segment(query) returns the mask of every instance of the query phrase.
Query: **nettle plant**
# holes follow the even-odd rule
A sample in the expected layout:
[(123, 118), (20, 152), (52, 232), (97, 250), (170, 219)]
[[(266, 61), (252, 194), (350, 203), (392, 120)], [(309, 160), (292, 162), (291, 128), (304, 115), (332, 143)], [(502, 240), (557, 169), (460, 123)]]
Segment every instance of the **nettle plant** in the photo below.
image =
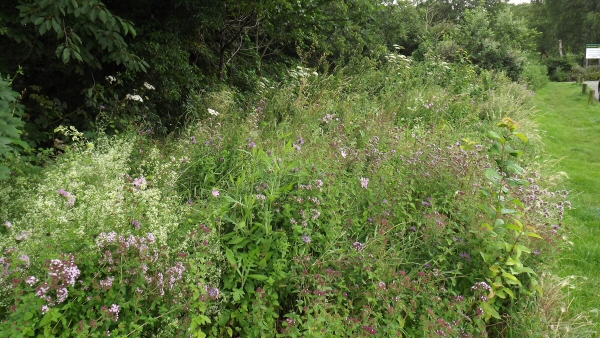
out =
[(532, 265), (528, 263), (527, 257), (534, 252), (527, 245), (533, 241), (544, 239), (538, 234), (535, 224), (528, 224), (522, 221), (523, 217), (527, 211), (527, 206), (514, 195), (513, 191), (520, 187), (529, 185), (529, 181), (524, 178), (525, 170), (515, 161), (523, 154), (522, 150), (518, 150), (511, 146), (517, 138), (524, 143), (528, 143), (528, 138), (524, 133), (517, 131), (518, 123), (509, 118), (505, 118), (497, 125), (504, 129), (499, 133), (493, 130), (488, 131), (487, 136), (493, 141), (490, 151), (497, 167), (485, 169), (485, 174), (490, 184), (489, 188), (482, 188), (481, 192), (488, 202), (480, 206), (487, 218), (482, 224), (480, 228), (471, 231), (480, 239), (478, 251), (488, 268), (484, 277), (486, 282), (480, 282), (473, 287), (474, 292), (481, 292), (479, 305), (484, 312), (486, 321), (492, 318), (500, 319), (500, 313), (507, 305), (523, 296), (542, 291)]

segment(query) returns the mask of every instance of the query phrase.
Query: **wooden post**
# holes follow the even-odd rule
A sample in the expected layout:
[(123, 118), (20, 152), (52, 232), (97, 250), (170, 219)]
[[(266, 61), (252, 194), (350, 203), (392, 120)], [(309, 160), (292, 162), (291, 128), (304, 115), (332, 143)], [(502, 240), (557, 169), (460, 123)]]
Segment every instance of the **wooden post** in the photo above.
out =
[(582, 77), (581, 75), (579, 76), (578, 77), (577, 83), (580, 84), (583, 82)]
[(593, 104), (595, 100), (595, 93), (596, 91), (592, 89), (591, 89), (589, 94), (589, 98), (588, 102), (589, 104)]
[(587, 84), (584, 83), (582, 87), (582, 94), (585, 94), (587, 90)]

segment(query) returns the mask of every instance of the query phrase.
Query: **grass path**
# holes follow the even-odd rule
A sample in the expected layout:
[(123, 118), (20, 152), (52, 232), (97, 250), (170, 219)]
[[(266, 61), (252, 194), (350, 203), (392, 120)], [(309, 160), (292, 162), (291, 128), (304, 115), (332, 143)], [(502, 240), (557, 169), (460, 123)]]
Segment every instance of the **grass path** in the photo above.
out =
[(573, 299), (569, 311), (571, 315), (586, 314), (596, 327), (596, 332), (600, 332), (600, 104), (588, 105), (587, 96), (581, 93), (581, 87), (571, 83), (551, 83), (538, 92), (535, 100), (539, 112), (536, 118), (548, 153), (552, 158), (559, 159), (557, 170), (567, 172), (568, 178), (565, 183), (565, 188), (571, 192), (570, 199), (574, 208), (566, 215), (569, 237), (574, 244), (573, 248), (562, 252), (557, 263), (557, 274), (562, 277), (575, 276), (574, 282), (577, 288), (569, 290), (569, 299)]

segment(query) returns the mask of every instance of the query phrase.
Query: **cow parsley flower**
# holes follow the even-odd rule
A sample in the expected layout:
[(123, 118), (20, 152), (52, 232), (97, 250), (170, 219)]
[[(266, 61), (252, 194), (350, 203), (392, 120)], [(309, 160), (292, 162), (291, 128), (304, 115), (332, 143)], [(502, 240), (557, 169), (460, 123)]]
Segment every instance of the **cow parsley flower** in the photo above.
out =
[(207, 110), (210, 115), (214, 116), (218, 116), (219, 114), (219, 112), (213, 109), (209, 108)]

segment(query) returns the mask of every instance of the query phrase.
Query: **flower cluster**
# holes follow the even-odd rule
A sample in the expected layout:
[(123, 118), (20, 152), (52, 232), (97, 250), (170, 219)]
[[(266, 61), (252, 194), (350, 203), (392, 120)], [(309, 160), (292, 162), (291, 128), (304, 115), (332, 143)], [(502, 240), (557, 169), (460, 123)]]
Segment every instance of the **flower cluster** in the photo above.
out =
[[(36, 289), (35, 295), (47, 301), (50, 306), (62, 303), (66, 300), (69, 294), (68, 287), (74, 287), (75, 283), (81, 272), (76, 264), (74, 255), (70, 254), (68, 255), (63, 255), (63, 259), (53, 259), (46, 262), (45, 266), (48, 271), (49, 281), (46, 281), (40, 284)], [(38, 280), (34, 277), (29, 277), (26, 281), (32, 287)], [(50, 295), (53, 290), (55, 293), (55, 299)]]

